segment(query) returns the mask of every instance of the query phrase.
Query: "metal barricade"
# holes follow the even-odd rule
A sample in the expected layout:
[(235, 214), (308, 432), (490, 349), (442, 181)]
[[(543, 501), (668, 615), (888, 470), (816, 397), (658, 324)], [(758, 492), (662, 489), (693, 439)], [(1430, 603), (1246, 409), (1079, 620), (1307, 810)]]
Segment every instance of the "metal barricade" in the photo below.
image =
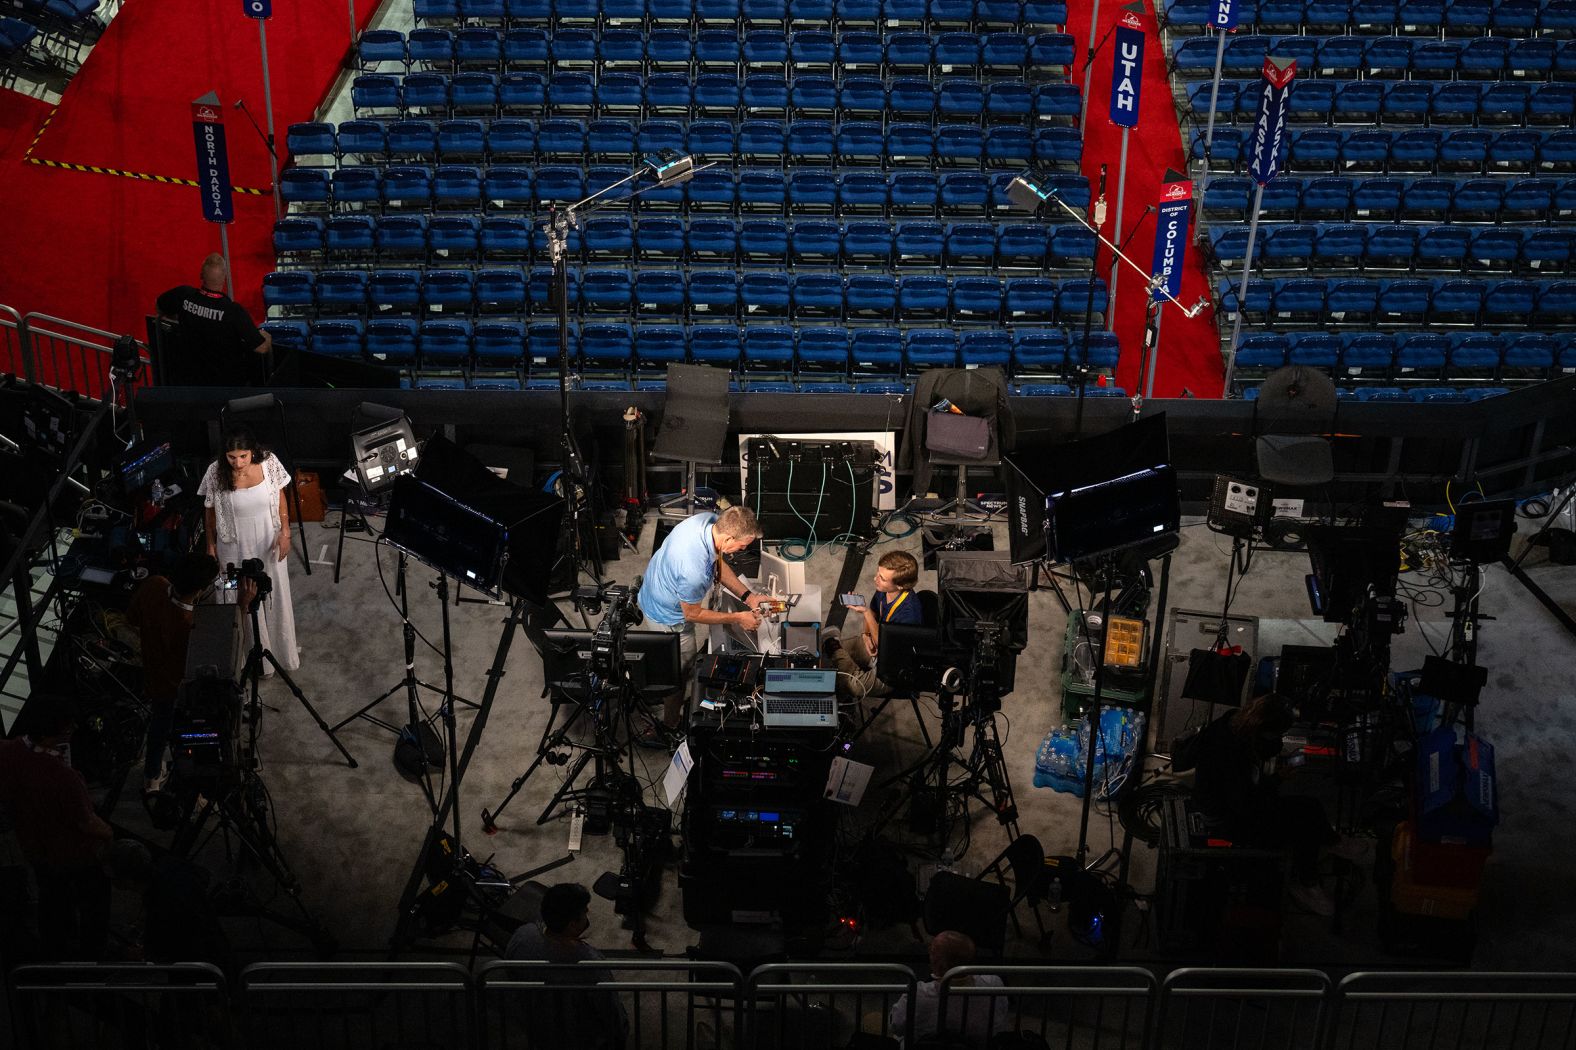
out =
[(730, 1050), (741, 1046), (739, 1019), (745, 980), (737, 968), (727, 963), (680, 960), (610, 960), (569, 964), (521, 961), (492, 961), (477, 972), (478, 1007), (484, 1047), (488, 1050), (590, 1050), (610, 1046), (638, 1047), (642, 1050)]
[(224, 975), (215, 967), (204, 963), (95, 965), (85, 964), (22, 965), (11, 972), (8, 980), (17, 1050), (76, 1050), (87, 1046), (100, 1050), (141, 1050), (146, 1046), (228, 1048), (236, 1046)]
[(892, 1025), (893, 1008), (902, 996), (912, 1003), (918, 986), (910, 968), (896, 964), (826, 963), (797, 963), (758, 966), (747, 979), (746, 1045), (784, 1050), (849, 1046), (856, 1034), (902, 1039), (906, 1045), (912, 1045), (912, 1027), (906, 1020), (898, 1028)]
[[(30, 313), (20, 318), (24, 351), (31, 360), (31, 377), (37, 382), (104, 400), (112, 397), (112, 378), (110, 370), (117, 334), (44, 314)], [(145, 386), (151, 382), (148, 347), (138, 341), (138, 351), (144, 366), (135, 386)]]
[[(936, 1007), (916, 1022), (915, 1036), (925, 1038), (932, 1030), (926, 1019), (937, 1018), (935, 1028), (982, 1046), (990, 1036), (1005, 1032), (1026, 1033), (1063, 1050), (1141, 1050), (1146, 1047), (1157, 982), (1151, 971), (1135, 967), (1018, 966), (968, 966), (953, 969), (941, 979)], [(981, 976), (998, 976), (1003, 986), (981, 982)]]
[(0, 305), (0, 372), (32, 379), (32, 360), (25, 343), (22, 316), (11, 307)]
[(1383, 1047), (1387, 1050), (1420, 1050), (1449, 1047), (1453, 1050), (1562, 1050), (1571, 1046), (1576, 1035), (1576, 973), (1537, 973), (1419, 972), (1358, 973), (1347, 976), (1336, 989), (1333, 1048)]
[(1331, 984), (1328, 976), (1320, 971), (1281, 969), (1184, 968), (1168, 973), (1161, 988), (1152, 1043), (1155, 1050), (1243, 1050), (1273, 1046), (1282, 1050), (1320, 1050), (1324, 1042)]
[(263, 963), (248, 967), (241, 975), (237, 1014), (243, 1033), (242, 1045), (262, 1050), (276, 1050), (281, 1047), (310, 1047), (316, 1050), (376, 1050), (395, 1046), (408, 1050), (444, 1050), (476, 1046), (476, 1028), (471, 976), (464, 967), (453, 963)]

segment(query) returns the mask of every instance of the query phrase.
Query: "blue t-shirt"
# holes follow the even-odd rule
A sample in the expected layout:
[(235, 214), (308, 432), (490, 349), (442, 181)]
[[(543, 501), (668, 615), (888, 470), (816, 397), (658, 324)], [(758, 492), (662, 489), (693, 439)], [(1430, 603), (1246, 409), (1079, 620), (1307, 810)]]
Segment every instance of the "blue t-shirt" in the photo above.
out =
[(923, 618), (921, 602), (913, 591), (905, 590), (891, 596), (879, 591), (873, 594), (870, 604), (873, 613), (879, 623), (889, 623), (907, 625), (922, 625)]
[(712, 585), (717, 554), (712, 538), (711, 527), (716, 521), (716, 514), (704, 513), (691, 516), (674, 528), (650, 560), (638, 598), (638, 604), (646, 616), (657, 625), (674, 626), (685, 622), (681, 602), (696, 604), (703, 599)]

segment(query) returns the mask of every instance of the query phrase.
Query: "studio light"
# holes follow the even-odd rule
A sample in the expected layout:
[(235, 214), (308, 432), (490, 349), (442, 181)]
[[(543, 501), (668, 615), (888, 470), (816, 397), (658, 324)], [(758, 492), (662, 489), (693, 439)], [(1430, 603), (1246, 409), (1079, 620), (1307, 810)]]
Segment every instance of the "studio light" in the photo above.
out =
[(357, 410), (359, 420), (372, 422), (352, 432), (352, 457), (359, 482), (366, 493), (374, 493), (389, 487), (399, 475), (413, 471), (418, 461), (419, 452), (410, 422), (400, 409), (364, 402)]

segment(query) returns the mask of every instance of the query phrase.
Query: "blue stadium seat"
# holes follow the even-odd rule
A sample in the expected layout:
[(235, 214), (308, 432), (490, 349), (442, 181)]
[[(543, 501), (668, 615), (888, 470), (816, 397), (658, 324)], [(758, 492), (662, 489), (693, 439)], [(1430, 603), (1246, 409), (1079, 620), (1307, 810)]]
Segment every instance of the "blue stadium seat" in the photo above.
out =
[(280, 257), (295, 255), (320, 254), (325, 248), (325, 227), (323, 218), (299, 216), (284, 216), (274, 223), (272, 241), (275, 254)]
[(644, 315), (661, 315), (682, 316), (686, 302), (686, 284), (684, 274), (678, 270), (643, 268), (635, 273), (634, 300), (637, 312)]
[(316, 353), (343, 359), (361, 359), (366, 343), (365, 327), (362, 321), (349, 319), (324, 319), (313, 324), (311, 330), (311, 350)]
[(335, 314), (355, 313), (365, 313), (367, 297), (367, 273), (360, 270), (324, 270), (316, 275), (314, 291), (315, 303), (320, 313)]
[(1025, 329), (1013, 332), (1012, 371), (1015, 376), (1055, 376), (1065, 374), (1067, 367), (1068, 339), (1062, 329)]
[[(525, 310), (528, 291), (527, 279), (520, 267), (496, 267), (475, 271), (475, 299), (477, 311), (485, 313), (517, 313)], [(574, 285), (571, 279), (571, 297), (574, 293)]]
[(1364, 265), (1370, 227), (1362, 224), (1335, 223), (1316, 227), (1312, 259), (1313, 265), (1323, 268), (1357, 269)]
[(326, 219), (324, 246), (330, 256), (341, 258), (370, 255), (374, 250), (375, 234), (381, 225), (370, 214), (354, 214), (332, 215)]
[(434, 207), (464, 208), (474, 211), (480, 208), (482, 188), (482, 178), (481, 169), (473, 166), (455, 165), (442, 165), (433, 172), (431, 195)]
[(765, 317), (785, 317), (789, 315), (791, 299), (789, 275), (784, 271), (744, 271), (739, 282), (739, 299), (742, 315), (748, 318)]
[(838, 273), (811, 272), (797, 274), (792, 277), (791, 298), (791, 314), (796, 318), (816, 318), (840, 320), (844, 315), (845, 297), (843, 279)]
[(262, 289), (265, 309), (282, 309), (289, 312), (298, 312), (315, 304), (315, 276), (311, 271), (298, 270), (273, 272), (264, 276)]
[(422, 368), (462, 368), (468, 366), (471, 358), (474, 335), (471, 322), (465, 319), (433, 319), (422, 322), (420, 329), (420, 349)]
[(898, 376), (902, 369), (902, 336), (898, 329), (891, 328), (860, 328), (852, 331), (849, 348), (851, 374), (858, 376)]
[(634, 234), (631, 217), (623, 214), (593, 216), (583, 221), (581, 228), (583, 246), (589, 261), (601, 261), (614, 258), (627, 259), (634, 255)]
[(1474, 231), (1467, 259), (1467, 270), (1507, 273), (1516, 269), (1520, 261), (1522, 242), (1522, 230), (1495, 226)]
[(1472, 325), (1478, 323), (1482, 314), (1485, 288), (1480, 282), (1469, 280), (1442, 280), (1435, 283), (1430, 306), (1430, 320), (1434, 323), (1443, 323)]
[(1395, 354), (1393, 365), (1394, 378), (1407, 382), (1442, 379), (1450, 350), (1450, 340), (1448, 336), (1436, 333), (1412, 333), (1394, 340)]
[(1448, 272), (1459, 272), (1465, 263), (1470, 246), (1471, 232), (1459, 226), (1434, 226), (1425, 230), (1417, 240), (1413, 258), (1414, 265), (1420, 269)]
[(692, 320), (734, 319), (738, 314), (739, 290), (738, 276), (733, 270), (695, 270), (690, 273), (687, 288), (689, 315)]
[(626, 323), (594, 322), (581, 325), (580, 333), (580, 357), (584, 367), (591, 372), (627, 374), (632, 370), (634, 354), (634, 337), (632, 327)]
[(415, 364), (419, 346), (417, 321), (409, 317), (375, 317), (367, 323), (366, 353), (369, 358), (399, 367), (403, 364)]
[(499, 103), (503, 112), (536, 111), (545, 109), (547, 104), (547, 79), (539, 72), (511, 72), (501, 75), (499, 83)]
[[(636, 154), (635, 127), (630, 121), (622, 119), (602, 119), (591, 122), (586, 128), (585, 139), (586, 152), (600, 160), (609, 161), (624, 161)], [(556, 122), (544, 122), (544, 126)]]
[(431, 120), (402, 120), (389, 125), (387, 139), (387, 152), (396, 161), (421, 162), (434, 160), (437, 153), (437, 128)]
[(475, 257), (479, 250), (480, 220), (473, 215), (444, 215), (432, 217), (428, 225), (428, 249), (432, 256), (453, 259), (458, 258)]
[(663, 371), (670, 364), (682, 364), (688, 360), (688, 340), (684, 327), (676, 324), (642, 324), (634, 329), (634, 361), (637, 369), (648, 371)]
[(1521, 247), (1520, 264), (1525, 271), (1531, 274), (1568, 272), (1576, 245), (1576, 240), (1571, 231), (1562, 229), (1532, 229), (1527, 232)]
[(844, 225), (842, 249), (844, 260), (851, 263), (890, 266), (893, 261), (893, 228), (885, 222), (855, 220)]
[(317, 168), (292, 167), (281, 173), (279, 184), (282, 199), (288, 204), (320, 204), (328, 202), (330, 195), (330, 177), (327, 169)]
[(784, 325), (751, 325), (743, 329), (741, 362), (748, 371), (790, 374), (793, 368), (795, 346), (794, 329)]
[[(1576, 281), (1566, 280), (1557, 280), (1537, 285), (1537, 298), (1535, 311), (1530, 315), (1533, 325), (1567, 327), (1576, 324)], [(1501, 282), (1494, 296), (1496, 302), (1506, 291), (1505, 286), (1513, 282)]]
[(973, 276), (959, 276), (951, 280), (951, 319), (960, 323), (978, 322), (1001, 323), (1003, 316), (1004, 291), (1002, 280), (995, 277)]
[(893, 243), (896, 263), (900, 266), (920, 265), (926, 267), (936, 267), (941, 265), (945, 239), (944, 229), (939, 222), (925, 221), (905, 221), (896, 224), (893, 233)]
[(653, 259), (675, 261), (682, 259), (685, 253), (685, 227), (683, 221), (677, 217), (653, 215), (641, 215), (636, 230), (635, 256), (643, 260)]
[(817, 373), (845, 377), (849, 371), (849, 330), (839, 326), (808, 326), (799, 329), (796, 347), (796, 362), (799, 373)]
[(842, 250), (842, 228), (838, 221), (803, 219), (794, 223), (791, 233), (791, 260), (796, 263), (834, 264), (839, 260)]
[(626, 314), (630, 312), (634, 278), (628, 269), (616, 268), (588, 268), (581, 273), (580, 284), (580, 301), (583, 313), (613, 313)]
[(735, 212), (738, 201), (737, 190), (732, 169), (718, 167), (698, 171), (684, 187), (686, 204), (690, 213), (713, 211)]
[(943, 329), (911, 329), (905, 333), (903, 347), (903, 370), (905, 374), (916, 375), (927, 368), (955, 368), (958, 364), (958, 350), (957, 337), (952, 331)]
[(1501, 371), (1504, 348), (1500, 336), (1492, 333), (1460, 333), (1450, 339), (1449, 358), (1447, 377), (1452, 381), (1475, 380), (1497, 381)]
[[(449, 314), (470, 312), (475, 307), (475, 273), (470, 270), (448, 269), (431, 269), (420, 275), (420, 294), (428, 310)], [(379, 273), (374, 273), (371, 292), (374, 308), (387, 303), (389, 294), (387, 281), (382, 285), (378, 284)], [(407, 285), (396, 279), (393, 283), (394, 289), (408, 295)], [(402, 300), (393, 304), (398, 310), (403, 304)]]
[(1258, 332), (1244, 335), (1239, 343), (1235, 360), (1235, 375), (1241, 379), (1258, 379), (1287, 364), (1287, 337), (1281, 333)]
[[(1294, 332), (1286, 335), (1286, 364), (1320, 369), (1334, 375), (1343, 358), (1343, 341), (1341, 337), (1326, 332)], [(1376, 341), (1383, 344), (1383, 368), (1388, 370), (1391, 358), (1389, 336), (1375, 336)], [(1363, 355), (1360, 349), (1358, 356)]]
[(740, 329), (732, 325), (699, 325), (689, 328), (689, 357), (694, 363), (734, 369), (739, 367), (742, 351)]
[(508, 259), (522, 260), (530, 256), (532, 239), (530, 223), (519, 216), (488, 216), (482, 220), (479, 237), (480, 254), (486, 259), (496, 261)]
[[(945, 229), (945, 263), (950, 266), (990, 267), (997, 262), (997, 231), (993, 225), (977, 223), (951, 223)], [(1043, 263), (1046, 242), (1044, 229), (1018, 224), (1018, 239), (1014, 243), (1015, 249), (1020, 246), (1032, 253), (1036, 239), (1040, 258)], [(1038, 229), (1039, 237), (1023, 239), (1023, 232)], [(1025, 257), (1020, 254), (1013, 257), (1022, 261)]]
[(846, 316), (872, 319), (895, 320), (897, 315), (897, 281), (890, 273), (850, 273), (845, 285)]
[(473, 352), (477, 368), (513, 368), (520, 366), (525, 342), (525, 327), (523, 322), (495, 319), (476, 321), (473, 331)]

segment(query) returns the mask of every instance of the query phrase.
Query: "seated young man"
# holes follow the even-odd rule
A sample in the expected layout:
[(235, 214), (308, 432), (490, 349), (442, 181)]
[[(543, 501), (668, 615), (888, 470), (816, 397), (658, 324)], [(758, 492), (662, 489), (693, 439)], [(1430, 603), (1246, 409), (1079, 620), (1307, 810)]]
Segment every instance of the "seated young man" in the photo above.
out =
[(881, 557), (873, 579), (874, 591), (865, 608), (851, 611), (862, 614), (861, 635), (846, 645), (842, 644), (840, 630), (828, 627), (822, 631), (823, 654), (839, 672), (837, 686), (840, 697), (856, 699), (889, 695), (891, 689), (877, 678), (875, 667), (881, 624), (921, 625), (923, 621), (921, 603), (913, 591), (920, 570), (916, 559), (906, 552), (891, 551)]

